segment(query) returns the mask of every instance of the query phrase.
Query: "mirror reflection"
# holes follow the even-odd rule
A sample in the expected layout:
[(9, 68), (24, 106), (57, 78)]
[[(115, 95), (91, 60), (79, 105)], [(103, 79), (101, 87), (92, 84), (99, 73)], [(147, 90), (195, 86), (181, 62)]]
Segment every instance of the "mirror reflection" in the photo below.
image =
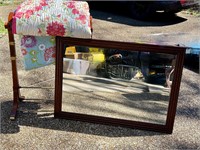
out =
[(174, 68), (175, 66), (176, 56), (171, 54), (156, 53), (145, 51), (142, 52), (137, 50), (131, 51), (112, 49), (91, 47), (79, 46), (65, 46), (63, 57), (63, 74), (62, 107), (62, 111), (69, 112), (114, 118), (159, 124), (165, 124), (170, 95), (170, 89), (172, 84)]

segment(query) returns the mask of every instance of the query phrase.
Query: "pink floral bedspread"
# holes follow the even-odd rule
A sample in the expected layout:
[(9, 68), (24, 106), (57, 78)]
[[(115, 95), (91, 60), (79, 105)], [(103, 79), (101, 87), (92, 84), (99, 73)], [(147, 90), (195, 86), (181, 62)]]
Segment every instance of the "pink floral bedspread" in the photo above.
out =
[(63, 36), (83, 38), (91, 38), (91, 29), (90, 18), (89, 7), (87, 2), (79, 1), (57, 0), (25, 0), (17, 9), (13, 18), (12, 26), (12, 30), (14, 34), (30, 35), (37, 36)]

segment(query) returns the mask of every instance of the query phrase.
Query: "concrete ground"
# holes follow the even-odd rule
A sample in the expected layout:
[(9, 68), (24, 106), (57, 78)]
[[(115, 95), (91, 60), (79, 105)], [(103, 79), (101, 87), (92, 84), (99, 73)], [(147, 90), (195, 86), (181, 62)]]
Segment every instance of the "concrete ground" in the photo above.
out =
[[(0, 39), (0, 62), (1, 66), (0, 85), (1, 117), (1, 149), (6, 150), (13, 150), (45, 149), (49, 150), (60, 149), (89, 149), (93, 150), (100, 149), (119, 149), (119, 150), (123, 149), (127, 150), (132, 149), (200, 149), (200, 103), (199, 99), (200, 93), (200, 75), (184, 68), (180, 91), (176, 117), (175, 121), (173, 134), (167, 134), (117, 127), (75, 121), (56, 119), (53, 118), (53, 106), (54, 90), (50, 89), (46, 90), (42, 89), (22, 89), (22, 95), (26, 96), (27, 100), (20, 104), (18, 117), (17, 117), (16, 121), (10, 121), (9, 116), (12, 104), (12, 87), (11, 68), (9, 54), (8, 41), (7, 34)], [(131, 19), (122, 17), (118, 17), (115, 15), (111, 16), (115, 21), (110, 21), (102, 18), (106, 15), (99, 12), (93, 20), (94, 32), (94, 38), (103, 39), (129, 41), (134, 41), (155, 40), (150, 34), (164, 33), (173, 33), (172, 29), (177, 28), (176, 33), (183, 33), (178, 35), (177, 42), (174, 36), (172, 40), (176, 43), (184, 39), (186, 42), (192, 39), (187, 40), (189, 34), (194, 35), (195, 29), (191, 27), (195, 25), (199, 27), (198, 22), (198, 18), (185, 14), (178, 14), (187, 20), (179, 23), (173, 23), (165, 25), (155, 26), (149, 23), (148, 25), (140, 27), (124, 23), (127, 21), (135, 21)], [(54, 87), (54, 65), (30, 71), (24, 71), (19, 46), (19, 39), (16, 35), (16, 39), (18, 62), (18, 67), (20, 82), (20, 86), (47, 86)], [(186, 25), (189, 26), (187, 31), (179, 28)], [(168, 39), (170, 39), (169, 34), (162, 35)], [(138, 31), (144, 30), (140, 37)], [(1, 9), (1, 12), (5, 13), (4, 9)], [(121, 24), (119, 19), (123, 19)], [(98, 15), (102, 17), (98, 19)], [(140, 24), (144, 22), (136, 22)]]

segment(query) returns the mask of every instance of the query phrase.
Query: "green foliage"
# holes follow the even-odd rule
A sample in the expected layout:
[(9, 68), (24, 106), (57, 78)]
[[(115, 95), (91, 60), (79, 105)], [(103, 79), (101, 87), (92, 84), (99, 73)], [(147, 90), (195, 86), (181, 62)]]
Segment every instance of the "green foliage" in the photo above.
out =
[(0, 19), (0, 36), (6, 33), (7, 33), (7, 31), (4, 26), (4, 22)]
[(13, 5), (14, 4), (15, 5), (16, 4), (17, 5), (23, 2), (25, 0), (0, 0), (0, 6)]
[(200, 5), (197, 5), (193, 7), (185, 10), (185, 13), (199, 17), (200, 17)]

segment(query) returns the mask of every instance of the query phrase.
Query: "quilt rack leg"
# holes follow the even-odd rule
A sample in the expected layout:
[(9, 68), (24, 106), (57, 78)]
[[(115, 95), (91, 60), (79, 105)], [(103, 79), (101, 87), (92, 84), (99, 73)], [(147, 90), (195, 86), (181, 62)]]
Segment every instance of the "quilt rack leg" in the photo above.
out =
[(10, 116), (10, 120), (14, 120), (16, 119), (17, 111), (19, 103), (19, 101), (21, 101), (26, 98), (20, 95), (20, 88), (19, 84), (17, 68), (16, 57), (15, 43), (14, 39), (14, 35), (12, 33), (12, 28), (11, 23), (12, 25), (12, 19), (13, 13), (10, 13), (8, 18), (8, 22), (5, 25), (5, 29), (6, 27), (8, 31), (9, 45), (10, 51), (10, 55), (12, 71), (13, 87), (13, 105)]

